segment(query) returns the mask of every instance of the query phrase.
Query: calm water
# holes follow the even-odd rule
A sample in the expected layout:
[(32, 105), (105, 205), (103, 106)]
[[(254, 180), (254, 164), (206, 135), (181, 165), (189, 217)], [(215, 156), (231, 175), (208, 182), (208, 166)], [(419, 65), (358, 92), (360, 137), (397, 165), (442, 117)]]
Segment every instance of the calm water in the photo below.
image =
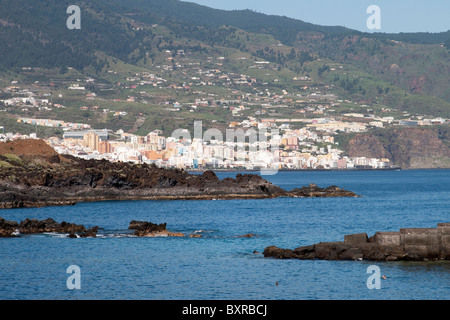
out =
[[(142, 201), (83, 203), (74, 206), (31, 209), (0, 210), (0, 216), (9, 220), (21, 221), (26, 218), (45, 219), (49, 217), (91, 227), (97, 225), (104, 228), (98, 238), (72, 239), (53, 234), (27, 236), (20, 238), (0, 239), (0, 299), (159, 299), (168, 300), (239, 299), (289, 300), (308, 299), (450, 299), (450, 263), (442, 262), (417, 263), (346, 261), (309, 261), (268, 259), (253, 251), (262, 252), (266, 246), (275, 245), (285, 248), (292, 248), (324, 241), (342, 241), (345, 234), (365, 232), (370, 236), (377, 231), (395, 231), (404, 227), (435, 227), (438, 222), (450, 222), (450, 170), (419, 170), (413, 171), (305, 172), (282, 172), (265, 178), (286, 189), (314, 183), (320, 186), (337, 185), (360, 194), (362, 198), (291, 199), (207, 201)], [(127, 236), (130, 220), (143, 220), (159, 223), (166, 222), (169, 230), (189, 234), (200, 232), (203, 238), (139, 238)], [(365, 284), (369, 275), (365, 272), (370, 264), (377, 264), (387, 279), (382, 281), (380, 290), (369, 290)], [(78, 265), (81, 270), (81, 290), (69, 290), (66, 285), (68, 265)], [(253, 238), (236, 237), (248, 233), (258, 234)], [(236, 176), (231, 173), (218, 173), (219, 177)]]

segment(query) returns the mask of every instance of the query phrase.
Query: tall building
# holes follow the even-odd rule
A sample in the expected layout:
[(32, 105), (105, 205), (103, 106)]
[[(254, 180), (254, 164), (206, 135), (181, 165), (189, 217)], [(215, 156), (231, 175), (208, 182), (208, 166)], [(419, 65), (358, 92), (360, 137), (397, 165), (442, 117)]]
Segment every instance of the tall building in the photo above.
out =
[(100, 141), (99, 144), (98, 148), (98, 152), (101, 154), (109, 153), (113, 153), (113, 148), (109, 142), (107, 141)]
[(94, 151), (98, 151), (100, 142), (100, 138), (99, 137), (96, 133), (92, 132), (89, 132), (83, 136), (84, 144), (87, 147)]

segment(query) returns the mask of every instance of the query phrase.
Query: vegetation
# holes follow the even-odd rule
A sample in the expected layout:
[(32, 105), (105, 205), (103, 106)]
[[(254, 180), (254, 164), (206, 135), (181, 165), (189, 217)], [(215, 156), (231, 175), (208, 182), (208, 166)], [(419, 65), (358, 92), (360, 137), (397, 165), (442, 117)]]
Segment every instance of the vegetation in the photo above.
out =
[[(190, 126), (195, 119), (204, 121), (207, 126), (225, 128), (228, 122), (254, 116), (256, 112), (289, 116), (303, 108), (306, 104), (293, 102), (284, 109), (276, 109), (261, 104), (238, 115), (231, 115), (232, 104), (223, 104), (192, 110), (188, 107), (195, 99), (217, 97), (232, 100), (244, 94), (267, 90), (282, 95), (284, 90), (309, 95), (313, 87), (352, 102), (338, 104), (335, 108), (337, 114), (357, 111), (400, 116), (404, 114), (450, 117), (450, 90), (448, 86), (448, 71), (450, 67), (450, 32), (440, 33), (388, 34), (364, 33), (340, 27), (324, 27), (285, 17), (269, 16), (248, 10), (230, 11), (217, 10), (187, 2), (174, 0), (112, 0), (80, 1), (76, 4), (82, 9), (82, 30), (67, 30), (66, 25), (68, 1), (0, 0), (0, 7), (5, 8), (0, 21), (0, 77), (2, 86), (14, 79), (34, 86), (36, 82), (53, 84), (52, 88), (46, 88), (52, 95), (54, 104), (61, 104), (67, 108), (47, 110), (7, 108), (0, 124), (24, 133), (35, 132), (35, 127), (17, 123), (13, 117), (19, 115), (87, 123), (97, 128), (120, 129), (142, 134), (155, 129), (163, 129), (167, 135), (175, 128)], [(195, 66), (207, 71), (219, 69), (225, 74), (245, 74), (254, 80), (253, 86), (221, 85), (200, 85), (191, 79), (199, 76)], [(151, 73), (174, 84), (176, 88), (147, 85), (132, 88), (134, 82), (128, 79), (143, 73)], [(94, 77), (95, 83), (84, 83), (86, 92), (74, 92), (67, 89), (71, 84)], [(38, 127), (39, 133), (47, 135), (62, 135), (62, 129)], [(169, 106), (178, 101), (183, 107), (174, 112)], [(270, 63), (263, 68), (253, 68), (256, 61)], [(114, 116), (111, 112), (127, 111), (126, 115)], [(0, 99), (10, 99), (10, 93), (3, 93)], [(86, 99), (87, 92), (96, 94), (94, 98)], [(330, 101), (318, 101), (325, 106)], [(131, 97), (136, 97), (136, 101), (127, 101)], [(306, 79), (293, 82), (294, 78)]]

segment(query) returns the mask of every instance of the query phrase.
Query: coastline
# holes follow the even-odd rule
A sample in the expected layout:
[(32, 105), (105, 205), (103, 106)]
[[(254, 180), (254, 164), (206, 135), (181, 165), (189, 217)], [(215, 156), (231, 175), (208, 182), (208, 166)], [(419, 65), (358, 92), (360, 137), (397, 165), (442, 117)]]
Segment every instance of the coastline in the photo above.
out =
[[(140, 189), (124, 190), (98, 187), (94, 189), (87, 187), (81, 188), (77, 190), (66, 190), (47, 188), (45, 191), (42, 187), (32, 188), (20, 193), (10, 190), (2, 196), (5, 198), (0, 197), (0, 209), (33, 208), (53, 206), (70, 206), (79, 203), (113, 201), (141, 201), (145, 200), (172, 201), (181, 200), (186, 201), (205, 200), (209, 201), (216, 200), (254, 200), (284, 198), (355, 197), (361, 197), (351, 191), (345, 190), (335, 186), (330, 186), (325, 188), (321, 188), (313, 184), (287, 191), (271, 184), (267, 185), (264, 180), (263, 184), (253, 186), (249, 185), (227, 186), (219, 187), (203, 190), (192, 191), (187, 188), (163, 188), (158, 190), (146, 189)], [(35, 192), (39, 192), (37, 197)], [(244, 190), (238, 190), (239, 187)]]
[[(95, 226), (104, 227), (99, 230), (97, 238), (67, 238), (58, 234), (26, 235), (22, 238), (2, 239), (5, 253), (10, 259), (3, 258), (4, 282), (9, 290), (7, 298), (62, 298), (72, 299), (74, 293), (65, 288), (65, 278), (61, 280), (63, 285), (58, 287), (51, 282), (46, 291), (21, 285), (25, 275), (46, 279), (49, 271), (65, 276), (65, 268), (59, 263), (49, 263), (47, 268), (37, 268), (43, 260), (54, 261), (54, 248), (59, 249), (57, 260), (81, 266), (81, 275), (99, 274), (89, 286), (87, 276), (81, 290), (76, 292), (80, 297), (89, 299), (94, 295), (102, 298), (121, 297), (127, 285), (134, 286), (137, 291), (129, 291), (128, 297), (140, 299), (165, 298), (205, 298), (214, 297), (226, 299), (231, 296), (244, 299), (255, 298), (309, 299), (313, 291), (314, 297), (344, 299), (381, 296), (386, 299), (405, 298), (446, 298), (448, 291), (442, 284), (448, 271), (450, 261), (386, 262), (318, 260), (277, 260), (263, 255), (264, 248), (271, 245), (292, 249), (325, 241), (343, 241), (345, 235), (366, 232), (369, 237), (379, 231), (396, 231), (404, 227), (435, 227), (436, 223), (448, 221), (447, 205), (450, 193), (440, 191), (449, 189), (450, 171), (420, 171), (425, 180), (418, 179), (414, 170), (405, 172), (353, 173), (280, 173), (279, 177), (287, 177), (290, 185), (299, 185), (308, 177), (323, 176), (325, 180), (363, 192), (364, 199), (292, 199), (217, 201), (120, 201), (89, 203), (80, 203), (75, 206), (34, 209), (0, 210), (0, 218), (19, 222), (27, 218), (40, 220), (52, 217), (59, 223), (63, 221), (84, 225), (88, 228)], [(132, 219), (148, 221), (158, 224), (167, 222), (167, 229), (173, 232), (183, 232), (186, 237), (134, 237), (127, 226)], [(366, 273), (366, 267), (376, 264), (381, 267), (381, 276), (386, 275), (388, 279), (381, 278), (382, 289), (376, 292), (367, 289), (366, 281), (371, 274)], [(172, 288), (179, 288), (179, 282), (187, 278), (191, 284), (187, 290), (164, 290), (167, 282)], [(360, 180), (348, 178), (355, 175), (362, 177), (373, 175), (366, 188), (359, 190)], [(180, 271), (180, 263), (173, 262), (183, 261), (182, 277), (174, 278), (173, 274)], [(236, 237), (247, 233), (256, 234), (253, 238)], [(156, 268), (154, 260), (162, 263), (165, 268)], [(143, 286), (142, 283), (154, 284), (155, 279), (159, 279), (156, 286)], [(263, 281), (242, 281), (242, 279), (266, 279)], [(200, 234), (201, 238), (188, 238), (192, 234)], [(107, 262), (98, 264), (99, 255)], [(434, 203), (431, 218), (429, 203)], [(374, 190), (379, 191), (379, 196), (371, 196)], [(229, 262), (228, 268), (216, 267)], [(223, 288), (224, 292), (216, 290), (217, 286)], [(17, 285), (8, 287), (12, 280)], [(405, 183), (411, 187), (402, 190)], [(397, 174), (406, 176), (398, 180)], [(232, 174), (216, 174), (220, 177)], [(408, 190), (419, 190), (419, 194)]]
[[(412, 170), (425, 170), (429, 168), (421, 169), (404, 169), (400, 167), (394, 167), (392, 168), (374, 168), (368, 169), (370, 168), (350, 169), (278, 169), (278, 172), (320, 172), (324, 171), (329, 172), (338, 172), (367, 171), (389, 171)], [(224, 169), (209, 168), (205, 169), (189, 169), (185, 171), (192, 173), (201, 173), (210, 170), (216, 172), (234, 172), (238, 173), (251, 172), (260, 172), (260, 169)], [(450, 169), (450, 168), (430, 168), (431, 169)]]
[(321, 242), (292, 249), (281, 249), (273, 245), (265, 248), (263, 256), (281, 259), (322, 260), (385, 261), (435, 261), (450, 260), (450, 243), (448, 240), (450, 233), (450, 222), (438, 223), (436, 228), (400, 228), (399, 231), (379, 231), (370, 237), (365, 233), (348, 234), (344, 236), (344, 241), (325, 242)]
[[(374, 171), (408, 171), (431, 170), (450, 170), (450, 168), (412, 168), (397, 167), (393, 168), (383, 168), (361, 169), (279, 169), (278, 172), (344, 172), (363, 171), (367, 172)], [(202, 173), (209, 170), (215, 172), (247, 173), (248, 172), (260, 172), (260, 169), (244, 169), (240, 170), (228, 169), (219, 169), (209, 168), (202, 170), (186, 170), (186, 172), (193, 173)]]
[(211, 169), (195, 175), (179, 169), (167, 169), (147, 164), (115, 163), (104, 160), (84, 160), (76, 157), (60, 155), (42, 140), (23, 141), (9, 143), (7, 152), (15, 151), (13, 155), (0, 155), (3, 164), (0, 168), (0, 208), (12, 208), (37, 207), (73, 204), (77, 202), (84, 202), (118, 200), (203, 200), (226, 199), (267, 199), (281, 197), (358, 197), (355, 193), (333, 186), (321, 188), (314, 184), (287, 191), (255, 174), (236, 174), (235, 178), (228, 177), (220, 180)]

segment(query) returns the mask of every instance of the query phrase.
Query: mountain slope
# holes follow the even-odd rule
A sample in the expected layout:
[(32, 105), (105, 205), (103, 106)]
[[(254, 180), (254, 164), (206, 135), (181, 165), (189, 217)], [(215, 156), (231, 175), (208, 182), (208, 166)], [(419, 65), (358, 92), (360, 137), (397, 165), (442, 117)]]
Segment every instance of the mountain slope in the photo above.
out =
[[(213, 9), (195, 4), (176, 0), (112, 0), (80, 1), (76, 4), (82, 9), (82, 30), (67, 30), (66, 25), (67, 15), (66, 8), (73, 3), (67, 0), (34, 1), (30, 0), (0, 0), (0, 8), (7, 8), (0, 13), (0, 70), (17, 71), (22, 67), (60, 68), (63, 74), (69, 66), (89, 75), (112, 80), (105, 72), (114, 59), (148, 70), (162, 57), (165, 50), (189, 49), (201, 55), (226, 56), (231, 52), (239, 52), (275, 63), (279, 72), (285, 69), (302, 77), (307, 76), (319, 85), (335, 87), (342, 97), (397, 109), (399, 113), (406, 112), (450, 116), (450, 90), (447, 84), (450, 67), (450, 52), (440, 44), (450, 33), (430, 34), (368, 34), (340, 27), (324, 27), (285, 17), (265, 15), (248, 10), (228, 11)], [(241, 70), (235, 65), (225, 66), (237, 73), (249, 70)], [(333, 65), (343, 66), (343, 72), (332, 71)], [(411, 43), (399, 43), (390, 39), (398, 39)], [(280, 87), (290, 84), (287, 77)]]

